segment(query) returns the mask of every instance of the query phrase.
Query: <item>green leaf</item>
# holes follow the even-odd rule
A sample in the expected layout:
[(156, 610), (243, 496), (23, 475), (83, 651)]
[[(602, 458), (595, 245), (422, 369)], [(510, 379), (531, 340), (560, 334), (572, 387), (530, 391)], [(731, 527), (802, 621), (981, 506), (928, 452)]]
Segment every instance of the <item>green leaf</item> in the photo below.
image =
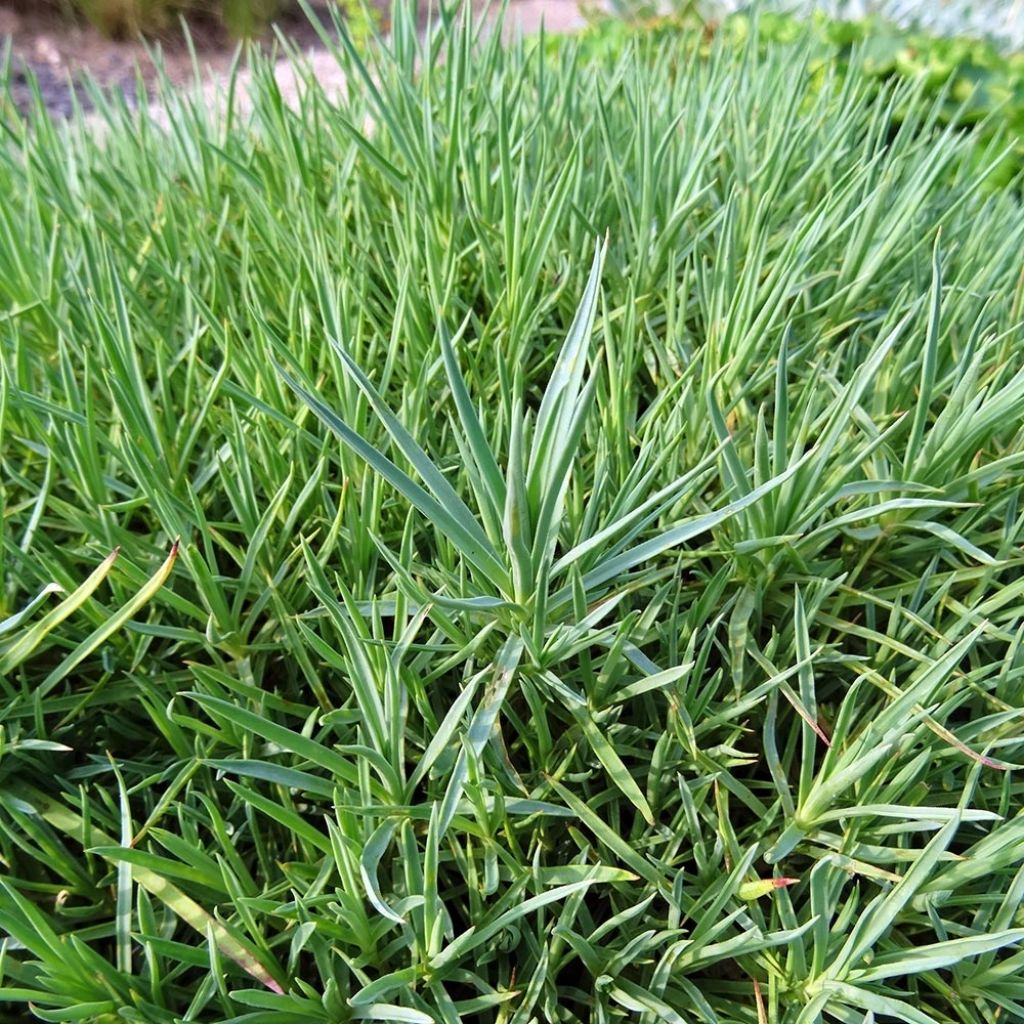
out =
[(134, 615), (158, 593), (170, 575), (178, 555), (179, 542), (175, 540), (165, 561), (139, 591), (130, 598), (127, 602), (76, 646), (42, 682), (38, 691), (41, 697), (50, 691), (87, 657), (116, 632), (128, 623)]
[(928, 971), (946, 969), (968, 959), (1024, 941), (1024, 929), (1010, 929), (987, 935), (979, 935), (943, 941), (876, 956), (868, 968), (852, 972), (849, 976), (850, 983), (859, 984)]
[[(8, 673), (28, 658), (52, 630), (76, 610), (82, 606), (109, 573), (120, 552), (115, 548), (81, 585), (41, 619), (5, 645), (0, 658), (0, 674)], [(5, 623), (12, 621), (8, 618)]]

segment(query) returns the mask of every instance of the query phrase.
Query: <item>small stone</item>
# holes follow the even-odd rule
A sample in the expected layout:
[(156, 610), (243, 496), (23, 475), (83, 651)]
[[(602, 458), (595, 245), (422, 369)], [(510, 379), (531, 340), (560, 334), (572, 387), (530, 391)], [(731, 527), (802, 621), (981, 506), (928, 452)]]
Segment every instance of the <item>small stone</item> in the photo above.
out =
[(52, 66), (59, 66), (63, 63), (63, 59), (58, 48), (52, 39), (47, 36), (39, 36), (35, 42), (34, 49), (34, 58), (41, 63), (48, 64)]

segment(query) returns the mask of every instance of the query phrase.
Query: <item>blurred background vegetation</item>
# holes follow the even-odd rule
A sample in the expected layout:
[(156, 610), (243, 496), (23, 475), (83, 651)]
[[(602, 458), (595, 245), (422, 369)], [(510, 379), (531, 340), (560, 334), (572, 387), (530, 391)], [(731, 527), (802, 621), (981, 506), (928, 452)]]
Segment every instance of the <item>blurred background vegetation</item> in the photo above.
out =
[[(2, 5), (21, 12), (37, 11), (42, 5), (72, 17), (83, 17), (103, 32), (114, 37), (161, 33), (173, 27), (181, 16), (219, 24), (236, 37), (247, 37), (261, 32), (271, 19), (285, 10), (299, 7), (296, 0), (10, 0)], [(321, 0), (315, 6), (325, 6)]]

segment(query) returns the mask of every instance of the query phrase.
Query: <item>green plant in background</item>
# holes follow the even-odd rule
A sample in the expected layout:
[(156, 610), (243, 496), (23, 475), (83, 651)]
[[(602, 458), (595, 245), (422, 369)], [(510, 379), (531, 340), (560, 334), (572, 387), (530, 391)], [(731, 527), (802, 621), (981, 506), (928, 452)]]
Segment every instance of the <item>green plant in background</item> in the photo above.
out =
[(158, 0), (152, 3), (145, 3), (141, 0), (81, 0), (80, 7), (81, 13), (93, 24), (106, 34), (115, 34), (121, 32), (134, 35), (146, 30), (166, 28), (172, 18), (171, 5), (165, 0)]
[[(93, 24), (108, 35), (129, 36), (161, 33), (175, 26), (182, 19), (208, 18), (212, 15), (235, 39), (249, 39), (265, 33), (275, 17), (298, 6), (293, 0), (215, 0), (211, 3), (198, 0), (73, 0), (73, 7), (78, 10)], [(344, 12), (351, 37), (362, 45), (378, 31), (382, 22), (379, 9), (362, 3), (347, 3), (342, 0), (332, 0), (335, 6)]]
[(813, 27), (788, 42), (656, 30), (595, 53), (588, 38), (512, 44), (446, 12), (421, 35), (413, 9), (398, 8), (386, 46), (324, 31), (349, 87), (333, 102), (310, 76), (294, 110), (282, 101), (269, 58), (254, 53), (252, 106), (221, 109), (167, 88), (164, 121), (99, 96), (103, 126), (8, 119), (0, 161), (0, 627), (0, 1001), (43, 1020), (104, 1022), (481, 1021), (906, 1022), (984, 1024), (1022, 1016), (1024, 818), (1016, 775), (1023, 760), (1024, 302), (1024, 219), (1014, 189), (983, 190), (974, 164), (998, 159), (982, 125), (958, 127), (922, 85), (826, 61)]
[(252, 37), (265, 28), (268, 23), (284, 6), (279, 0), (221, 0), (220, 16), (224, 24), (233, 35), (240, 38)]
[[(959, 125), (984, 123), (983, 139), (1001, 141), (1012, 153), (1013, 170), (1020, 169), (1022, 153), (1018, 139), (1024, 129), (1024, 53), (1003, 52), (991, 42), (977, 39), (943, 37), (900, 28), (875, 17), (856, 22), (830, 20), (820, 15), (810, 21), (813, 32), (827, 47), (820, 59), (822, 66), (848, 68), (853, 63), (879, 82), (897, 78), (918, 83), (927, 94), (944, 99), (943, 119)], [(766, 40), (790, 41), (800, 35), (800, 26), (793, 17), (766, 15), (756, 31), (764, 32)], [(746, 38), (754, 26), (748, 17), (730, 18), (725, 27), (739, 42)], [(1008, 180), (1011, 164), (1007, 164), (1002, 183)]]
[[(683, 0), (666, 5), (655, 0), (612, 0), (609, 13), (628, 24), (636, 24), (647, 26), (656, 21), (667, 18), (683, 24), (704, 22), (703, 11), (700, 0)], [(609, 10), (596, 4), (589, 8), (584, 4), (592, 20), (603, 20), (608, 18)]]
[[(987, 187), (1005, 187), (1021, 173), (1024, 161), (1024, 53), (1004, 51), (988, 40), (931, 35), (923, 31), (904, 28), (876, 17), (853, 21), (834, 19), (819, 12), (805, 19), (768, 9), (730, 15), (719, 21), (709, 18), (693, 6), (664, 17), (646, 9), (622, 8), (617, 18), (594, 12), (583, 43), (591, 56), (614, 56), (638, 34), (658, 38), (677, 33), (690, 38), (719, 36), (740, 49), (750, 44), (761, 48), (790, 45), (799, 50), (811, 42), (813, 55), (804, 68), (815, 88), (834, 74), (854, 74), (879, 88), (896, 80), (912, 83), (940, 103), (941, 121), (961, 127), (979, 125), (977, 170), (985, 168)], [(897, 107), (892, 112), (893, 129), (902, 123), (907, 111)], [(1001, 151), (1001, 159), (993, 165), (992, 153)]]
[[(141, 34), (157, 34), (175, 28), (181, 17), (213, 17), (237, 38), (246, 38), (263, 31), (274, 16), (293, 4), (288, 0), (186, 0), (41, 0), (46, 4), (70, 16), (81, 15), (106, 34), (117, 36), (135, 36)], [(14, 6), (34, 6), (24, 0), (14, 0)]]

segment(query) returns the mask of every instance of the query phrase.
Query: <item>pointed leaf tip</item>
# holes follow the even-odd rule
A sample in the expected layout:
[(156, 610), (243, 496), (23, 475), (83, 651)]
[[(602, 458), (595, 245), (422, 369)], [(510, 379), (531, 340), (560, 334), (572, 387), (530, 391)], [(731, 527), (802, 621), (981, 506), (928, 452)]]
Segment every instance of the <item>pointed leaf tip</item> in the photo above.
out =
[(799, 878), (777, 877), (778, 878), (760, 879), (744, 883), (739, 887), (738, 894), (740, 898), (749, 901), (759, 899), (777, 889), (784, 888), (799, 882)]

